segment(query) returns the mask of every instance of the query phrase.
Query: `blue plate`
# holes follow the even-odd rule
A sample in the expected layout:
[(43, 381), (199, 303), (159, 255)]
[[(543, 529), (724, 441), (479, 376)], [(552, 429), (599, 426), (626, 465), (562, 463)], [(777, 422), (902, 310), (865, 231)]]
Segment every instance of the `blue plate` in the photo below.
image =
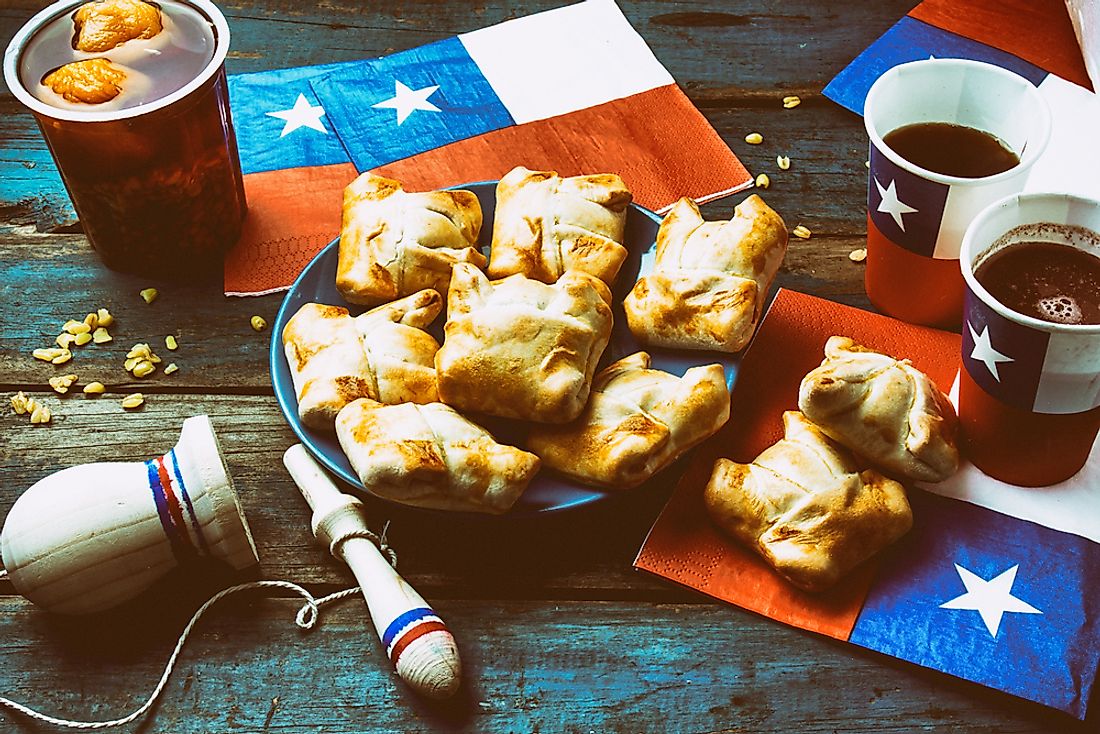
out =
[[(281, 335), (287, 322), (304, 303), (313, 302), (347, 307), (354, 316), (366, 309), (345, 302), (335, 287), (339, 239), (325, 247), (305, 268), (291, 287), (282, 304), (272, 329), (270, 368), (273, 387), (280, 408), (295, 434), (321, 464), (355, 489), (375, 496), (360, 482), (341, 449), (334, 433), (316, 430), (302, 425), (297, 413), (297, 403), (290, 370), (283, 349)], [(621, 269), (614, 290), (614, 324), (612, 336), (601, 360), (601, 367), (641, 348), (629, 331), (621, 303), (640, 275), (651, 271), (660, 217), (647, 209), (631, 204), (627, 216), (625, 242), (629, 254)], [(524, 516), (581, 507), (622, 493), (584, 486), (547, 469), (538, 474), (505, 517)], [(719, 363), (725, 367), (727, 386), (732, 387), (738, 362), (733, 355), (715, 352), (649, 349), (653, 366), (681, 376), (691, 366)], [(479, 245), (488, 256), (495, 210), (495, 182), (480, 182), (457, 187), (471, 191), (479, 198), (484, 218)], [(522, 425), (503, 421), (487, 426), (498, 441), (522, 446)], [(442, 314), (430, 331), (442, 341)], [(661, 481), (660, 473), (650, 482)]]

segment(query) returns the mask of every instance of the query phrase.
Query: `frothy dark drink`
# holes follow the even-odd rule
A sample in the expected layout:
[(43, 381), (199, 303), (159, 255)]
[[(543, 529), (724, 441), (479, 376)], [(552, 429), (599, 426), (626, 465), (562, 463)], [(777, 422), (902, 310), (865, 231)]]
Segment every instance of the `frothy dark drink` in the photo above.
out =
[(883, 142), (906, 160), (924, 169), (945, 175), (967, 178), (982, 178), (1007, 171), (1020, 163), (1020, 157), (1002, 141), (990, 133), (957, 124), (941, 122), (927, 122), (907, 125), (895, 129), (883, 136)]
[(985, 259), (974, 272), (976, 278), (994, 298), (1013, 311), (1049, 322), (1063, 324), (1100, 324), (1100, 257), (1070, 245), (1049, 242), (1025, 241), (1005, 247)]
[(228, 27), (217, 8), (207, 0), (101, 0), (64, 2), (48, 7), (16, 34), (12, 44), (19, 52), (5, 56), (5, 76), (15, 95), (35, 113), (88, 239), (106, 265), (121, 270), (176, 277), (219, 269), (223, 253), (238, 239), (245, 210), (243, 184), (229, 110), (224, 60), (229, 45)]

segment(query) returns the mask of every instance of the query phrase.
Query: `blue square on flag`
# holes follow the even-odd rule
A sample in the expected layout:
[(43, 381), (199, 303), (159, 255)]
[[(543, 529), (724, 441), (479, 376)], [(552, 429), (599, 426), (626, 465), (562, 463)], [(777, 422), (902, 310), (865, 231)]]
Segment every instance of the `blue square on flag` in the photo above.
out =
[(1047, 76), (1047, 72), (1014, 55), (941, 29), (910, 17), (905, 16), (858, 56), (827, 85), (823, 91), (826, 96), (852, 111), (862, 115), (866, 96), (874, 81), (886, 71), (900, 64), (930, 58), (958, 58), (982, 61), (1013, 71), (1037, 85)]
[(348, 163), (350, 158), (309, 83), (309, 79), (339, 70), (353, 68), (365, 62), (355, 61), (316, 66), (300, 67), (229, 76), (228, 81), (232, 113), (243, 173), (249, 173), (334, 164)]
[(978, 298), (967, 288), (964, 301), (964, 319), (962, 349), (963, 365), (973, 380), (989, 394), (1003, 403), (1028, 411), (1034, 408), (1050, 338), (1048, 333), (1016, 323), (1000, 315)]
[(1083, 719), (1100, 659), (1100, 599), (1093, 588), (1100, 575), (1100, 547), (1088, 540), (962, 502), (920, 492), (910, 492), (915, 527), (883, 564), (849, 639), (854, 643), (1054, 707)]
[(451, 38), (421, 47), (364, 62), (360, 65), (312, 80), (312, 86), (357, 169), (363, 171), (468, 138), (513, 125), (513, 119), (459, 39)]
[(947, 202), (949, 187), (913, 174), (896, 165), (872, 144), (870, 152), (870, 174), (868, 178), (868, 212), (874, 225), (883, 236), (903, 248), (926, 257), (932, 257), (935, 251)]

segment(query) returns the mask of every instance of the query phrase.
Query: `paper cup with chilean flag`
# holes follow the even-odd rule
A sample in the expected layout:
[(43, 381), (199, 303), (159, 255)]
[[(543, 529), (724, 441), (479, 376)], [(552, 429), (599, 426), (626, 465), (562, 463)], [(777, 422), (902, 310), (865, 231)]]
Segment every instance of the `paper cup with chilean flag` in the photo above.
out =
[[(1023, 189), (1029, 170), (1046, 147), (1052, 125), (1048, 105), (1033, 84), (1015, 73), (987, 63), (962, 59), (930, 59), (900, 64), (883, 73), (869, 89), (863, 114), (870, 143), (868, 190), (868, 240), (865, 285), (869, 300), (882, 312), (910, 323), (955, 327), (962, 317), (963, 283), (958, 260), (962, 236), (973, 217), (991, 202)], [(936, 173), (909, 162), (884, 143), (883, 137), (900, 127), (927, 122), (952, 123), (993, 134), (1021, 158), (1019, 164), (999, 174), (980, 178), (967, 178)]]
[(1086, 305), (1075, 303), (1071, 294), (1051, 291), (1045, 299), (1058, 307), (1053, 315), (1062, 322), (1047, 321), (1014, 311), (998, 301), (974, 274), (987, 259), (1023, 242), (1049, 242), (1068, 245), (1100, 257), (1100, 201), (1064, 194), (1013, 194), (990, 205), (976, 217), (965, 234), (961, 249), (961, 271), (966, 283), (959, 395), (959, 413), (967, 455), (976, 466), (992, 477), (1020, 486), (1047, 486), (1073, 477), (1085, 464), (1100, 428), (1100, 323), (1080, 323)]

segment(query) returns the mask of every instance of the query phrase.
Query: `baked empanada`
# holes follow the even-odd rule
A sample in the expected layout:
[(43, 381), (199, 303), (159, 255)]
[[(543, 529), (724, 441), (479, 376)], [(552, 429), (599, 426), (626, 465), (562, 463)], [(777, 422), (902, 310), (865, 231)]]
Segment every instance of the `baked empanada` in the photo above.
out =
[(527, 446), (542, 459), (544, 464), (583, 483), (616, 489), (625, 489), (639, 485), (719, 429), (729, 417), (729, 397), (723, 368), (717, 364), (690, 368), (682, 377), (650, 368), (650, 356), (644, 352), (637, 352), (610, 365), (596, 375), (587, 407), (576, 420), (564, 425), (542, 425), (534, 427), (528, 437)]
[(442, 403), (386, 405), (360, 398), (342, 409), (336, 419), (336, 431), (341, 446), (364, 486), (375, 494), (405, 504), (439, 509), (472, 511), (499, 514), (509, 510), (538, 471), (538, 456), (514, 447), (497, 443), (489, 433)]
[(802, 380), (799, 393), (799, 409), (827, 435), (891, 475), (929, 482), (938, 482), (950, 477), (958, 469), (959, 455), (956, 447), (957, 417), (949, 400), (929, 378), (910, 364), (861, 346), (846, 337), (832, 336), (825, 346), (825, 361)]
[(802, 589), (819, 592), (833, 585), (849, 571), (906, 533), (912, 525), (912, 514), (903, 486), (871, 469), (859, 473), (852, 455), (832, 441), (797, 411), (784, 412), (784, 438), (761, 453), (749, 466), (719, 458), (703, 494), (707, 512), (718, 527), (741, 543), (759, 553), (781, 576)]
[(303, 424), (314, 428), (331, 430), (336, 414), (351, 401), (365, 397), (385, 403), (427, 403), (438, 399), (434, 362), (439, 343), (424, 330), (442, 309), (442, 297), (433, 290), (425, 290), (352, 318), (346, 308), (315, 303), (304, 304), (286, 324), (282, 337), (298, 401), (298, 412)]
[(467, 261), (480, 268), (485, 266), (486, 259), (476, 246), (482, 223), (482, 210), (475, 194), (464, 190), (406, 193), (400, 183), (368, 172), (361, 175), (344, 189), (343, 219), (335, 286), (348, 302), (358, 304), (378, 304), (428, 288), (446, 296), (453, 264)]
[(555, 284), (547, 284), (519, 275), (492, 282), (471, 264), (456, 264), (448, 296), (448, 311), (444, 343), (436, 355), (440, 400), (461, 410), (539, 422), (564, 423), (577, 418), (586, 403), (597, 364), (611, 334), (610, 291), (600, 279), (579, 271), (567, 271)]
[(546, 283), (553, 283), (567, 270), (579, 270), (595, 276), (611, 286), (628, 252), (623, 245), (627, 207), (633, 197), (621, 178), (614, 174), (601, 174), (563, 178), (553, 171), (533, 171), (517, 166), (499, 181), (496, 192), (496, 207), (488, 273), (494, 280), (518, 273)]
[(632, 333), (643, 344), (672, 348), (716, 350), (735, 353), (747, 345), (761, 316), (766, 295), (785, 255), (788, 237), (784, 221), (756, 195), (751, 195), (737, 206), (730, 221), (704, 221), (696, 204), (686, 197), (675, 204), (659, 227), (653, 271), (639, 279), (622, 304)]

